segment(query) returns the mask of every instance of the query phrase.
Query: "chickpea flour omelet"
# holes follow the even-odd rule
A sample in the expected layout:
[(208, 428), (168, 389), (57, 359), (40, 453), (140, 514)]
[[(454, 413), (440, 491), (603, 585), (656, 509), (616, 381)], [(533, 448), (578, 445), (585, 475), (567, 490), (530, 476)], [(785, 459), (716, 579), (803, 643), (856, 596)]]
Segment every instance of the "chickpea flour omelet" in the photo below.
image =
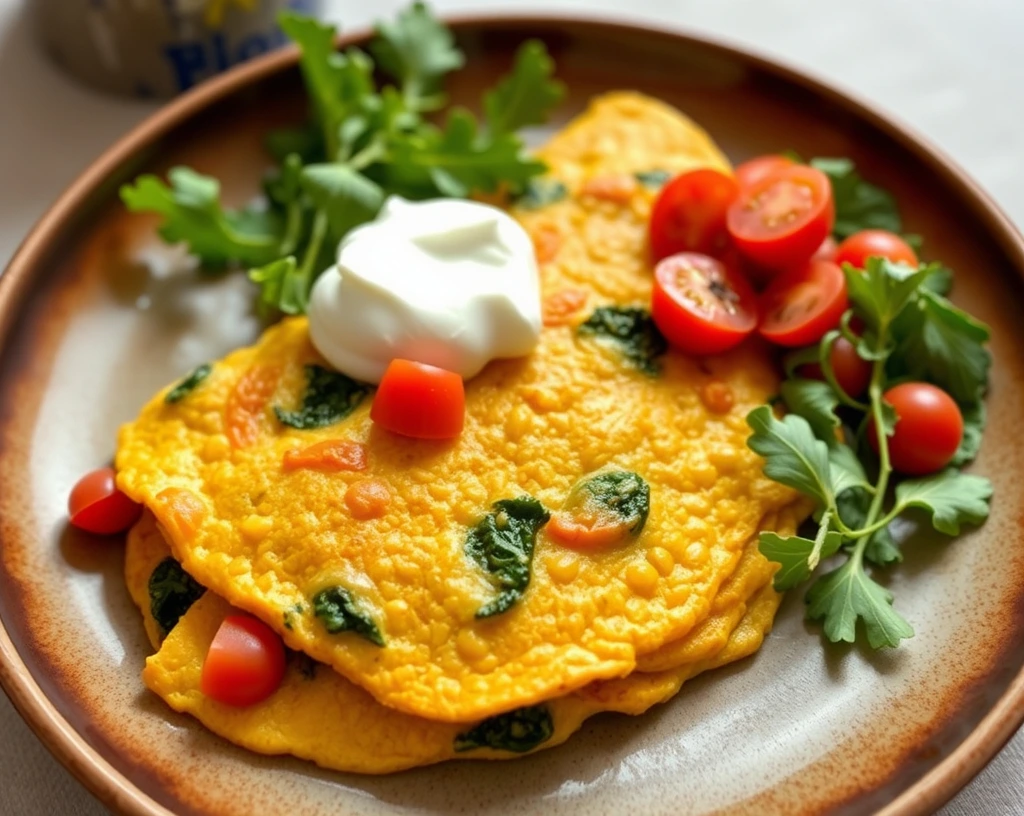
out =
[[(259, 753), (295, 755), (343, 772), (386, 773), (449, 759), (504, 759), (561, 744), (595, 713), (643, 714), (696, 675), (753, 654), (769, 631), (783, 591), (811, 578), (806, 610), (830, 639), (893, 647), (914, 632), (872, 573), (901, 559), (888, 523), (911, 507), (924, 511), (938, 531), (951, 535), (986, 518), (992, 489), (985, 478), (960, 472), (980, 446), (990, 359), (987, 328), (948, 302), (950, 270), (920, 261), (903, 237), (896, 203), (845, 160), (765, 156), (733, 169), (706, 133), (676, 109), (634, 92), (605, 94), (532, 156), (515, 132), (543, 120), (563, 93), (542, 44), (524, 43), (511, 73), (483, 96), (483, 121), (458, 108), (438, 127), (420, 115), (438, 104), (442, 76), (463, 63), (449, 32), (419, 3), (379, 29), (370, 49), (333, 55), (333, 30), (293, 14), (281, 23), (302, 49), (301, 63), (314, 113), (309, 129), (273, 134), (268, 143), (281, 166), (267, 184), (268, 210), (236, 212), (219, 207), (216, 181), (177, 167), (166, 183), (146, 175), (121, 191), (130, 209), (160, 212), (164, 239), (185, 242), (204, 262), (246, 265), (266, 311), (284, 314), (254, 345), (204, 365), (156, 396), (120, 433), (115, 469), (85, 476), (70, 496), (71, 523), (101, 534), (128, 529), (126, 580), (154, 649), (142, 675), (149, 689), (225, 738)], [(373, 60), (402, 90), (375, 89)]]

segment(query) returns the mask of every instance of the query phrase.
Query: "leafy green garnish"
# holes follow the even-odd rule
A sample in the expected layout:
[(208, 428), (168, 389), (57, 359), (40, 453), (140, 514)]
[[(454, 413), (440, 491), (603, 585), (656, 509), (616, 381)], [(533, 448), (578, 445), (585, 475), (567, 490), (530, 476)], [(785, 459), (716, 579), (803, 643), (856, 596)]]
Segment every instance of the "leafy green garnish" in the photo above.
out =
[(301, 408), (295, 411), (286, 410), (276, 405), (274, 410), (280, 422), (294, 428), (306, 430), (332, 425), (349, 415), (369, 393), (370, 386), (352, 379), (338, 372), (314, 364), (305, 366), (307, 385), (303, 396)]
[(183, 399), (194, 390), (208, 377), (212, 370), (211, 364), (202, 364), (196, 368), (167, 392), (164, 399), (165, 403), (170, 404), (175, 404)]
[(205, 593), (205, 588), (183, 569), (180, 563), (172, 557), (167, 557), (156, 566), (150, 576), (148, 583), (148, 589), (150, 600), (150, 610), (162, 633), (166, 636), (195, 602)]
[(648, 311), (638, 307), (606, 306), (597, 308), (587, 320), (578, 327), (577, 331), (584, 335), (591, 335), (608, 340), (615, 345), (632, 366), (649, 375), (657, 375), (660, 371), (660, 364), (657, 359), (668, 350), (667, 342), (655, 324)]
[(896, 487), (896, 500), (898, 505), (905, 508), (916, 507), (924, 509), (931, 515), (933, 527), (940, 532), (953, 536), (958, 535), (962, 523), (979, 524), (987, 518), (989, 510), (989, 501), (993, 492), (991, 484), (987, 479), (974, 475), (958, 473), (954, 468), (939, 474), (921, 479), (904, 481)]
[(840, 240), (864, 229), (880, 229), (898, 233), (902, 231), (902, 222), (894, 198), (886, 191), (865, 181), (858, 173), (853, 162), (846, 158), (814, 158), (809, 163), (827, 176), (831, 183), (835, 208), (835, 221), (832, 233)]
[(352, 592), (344, 587), (336, 586), (324, 589), (315, 595), (312, 602), (315, 616), (321, 619), (328, 633), (333, 634), (350, 631), (379, 646), (385, 646), (385, 641), (377, 625), (370, 615), (358, 604)]
[[(977, 453), (984, 418), (983, 398), (991, 362), (987, 328), (946, 301), (929, 282), (946, 269), (936, 264), (911, 268), (873, 257), (862, 271), (845, 267), (851, 307), (838, 330), (827, 334), (816, 347), (793, 353), (787, 364), (788, 377), (779, 390), (791, 413), (779, 420), (766, 404), (748, 414), (750, 448), (765, 458), (764, 475), (815, 499), (818, 528), (814, 537), (782, 536), (768, 531), (760, 534), (760, 552), (781, 566), (775, 577), (776, 589), (788, 589), (812, 577), (820, 562), (833, 556), (846, 558), (839, 566), (813, 580), (806, 595), (808, 619), (821, 621), (828, 640), (853, 642), (861, 630), (872, 648), (893, 647), (914, 631), (893, 606), (893, 595), (874, 579), (872, 572), (903, 559), (889, 524), (914, 507), (927, 512), (936, 531), (955, 536), (964, 524), (978, 525), (987, 518), (992, 489), (987, 479), (956, 470)], [(897, 421), (894, 410), (881, 397), (891, 384), (917, 377), (946, 389), (962, 406), (967, 430), (960, 450), (949, 469), (925, 478), (901, 481), (890, 492), (889, 440)], [(840, 334), (846, 334), (871, 367), (868, 404), (840, 391), (831, 362), (830, 348)], [(873, 479), (848, 441), (858, 438), (863, 449), (867, 432), (874, 433), (879, 460), (869, 460)], [(824, 382), (799, 377), (800, 366), (813, 362), (821, 366)], [(865, 326), (859, 338), (848, 329), (854, 316)]]
[[(286, 10), (279, 17), (281, 28), (300, 48), (300, 67), (309, 103), (309, 123), (268, 134), (267, 149), (280, 164), (266, 182), (266, 205), (232, 210), (221, 204), (219, 181), (186, 168), (173, 168), (166, 183), (154, 176), (143, 176), (120, 190), (128, 209), (162, 215), (160, 234), (167, 242), (184, 242), (207, 268), (242, 265), (259, 289), (259, 305), (264, 312), (304, 313), (315, 279), (333, 263), (333, 248), (353, 227), (375, 218), (386, 197), (393, 194), (419, 199), (503, 190), (518, 196), (546, 167), (526, 154), (518, 129), (543, 122), (564, 95), (564, 86), (552, 78), (554, 65), (542, 42), (528, 41), (519, 49), (511, 72), (482, 96), (483, 125), (469, 111), (455, 107), (437, 124), (424, 116), (444, 106), (443, 79), (465, 62), (452, 34), (422, 3), (415, 3), (391, 21), (380, 23), (366, 51), (353, 47), (336, 52), (334, 27)], [(391, 78), (378, 86), (378, 76)]]
[(220, 183), (216, 180), (185, 167), (174, 167), (168, 173), (169, 186), (154, 175), (143, 175), (121, 189), (121, 198), (132, 212), (154, 212), (164, 217), (158, 233), (166, 243), (187, 243), (190, 252), (198, 256), (208, 265), (218, 266), (232, 261), (254, 266), (267, 263), (278, 256), (282, 225), (276, 215), (253, 208), (238, 210), (224, 210), (220, 202)]
[(554, 732), (553, 720), (549, 709), (545, 704), (517, 709), (510, 712), (486, 719), (469, 730), (456, 736), (454, 746), (455, 752), (462, 752), (479, 748), (487, 748), (518, 753), (528, 752), (551, 738)]
[(538, 531), (549, 520), (550, 515), (540, 502), (529, 496), (496, 501), (489, 513), (469, 531), (465, 546), (466, 553), (479, 567), (487, 572), (500, 594), (477, 611), (476, 618), (485, 618), (505, 612), (523, 596), (530, 582), (535, 542)]
[(520, 47), (512, 73), (503, 79), (491, 90), (485, 93), (483, 104), (488, 131), (495, 135), (515, 132), (525, 127), (543, 124), (547, 118), (547, 112), (559, 103), (565, 94), (565, 86), (560, 82), (549, 79), (554, 71), (554, 63), (543, 44), (536, 40), (530, 40)]

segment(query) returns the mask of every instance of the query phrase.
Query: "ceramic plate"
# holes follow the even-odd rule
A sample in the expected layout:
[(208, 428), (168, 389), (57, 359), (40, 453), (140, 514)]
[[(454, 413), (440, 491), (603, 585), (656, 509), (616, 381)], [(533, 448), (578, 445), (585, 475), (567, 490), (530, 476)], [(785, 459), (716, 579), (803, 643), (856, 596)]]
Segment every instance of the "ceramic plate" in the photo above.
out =
[(975, 469), (996, 483), (992, 517), (984, 527), (952, 541), (914, 540), (889, 584), (918, 634), (899, 649), (874, 655), (857, 648), (823, 647), (818, 631), (805, 626), (801, 599), (792, 594), (758, 657), (689, 683), (678, 697), (641, 718), (599, 716), (563, 747), (511, 763), (454, 763), (377, 779), (327, 772), (293, 759), (260, 757), (232, 747), (145, 691), (139, 675), (148, 650), (140, 620), (123, 587), (121, 543), (81, 536), (66, 526), (65, 497), (80, 474), (111, 458), (117, 430), (160, 385), (256, 336), (249, 286), (240, 274), (221, 280), (199, 277), (184, 256), (161, 247), (150, 219), (128, 216), (118, 202), (117, 187), (137, 174), (187, 164), (222, 178), (228, 200), (239, 204), (255, 193), (266, 159), (260, 137), (270, 127), (300, 118), (303, 100), (293, 53), (275, 54), (216, 80), (160, 112), (111, 149), (64, 195), (27, 240), (0, 281), (0, 676), (8, 694), (47, 745), (108, 805), (124, 813), (307, 814), (594, 812), (795, 814), (833, 812), (926, 813), (946, 800), (994, 754), (1024, 718), (1024, 547), (1019, 546), (1024, 508), (1024, 453), (1016, 430), (1024, 400), (1024, 323), (1021, 319), (1023, 243), (1004, 216), (949, 160), (895, 123), (812, 79), (739, 51), (690, 37), (599, 22), (503, 18), (454, 24), (470, 65), (449, 88), (455, 101), (468, 103), (509, 64), (515, 46), (529, 35), (545, 39), (571, 92), (557, 118), (568, 119), (596, 92), (633, 87), (676, 104), (708, 129), (733, 160), (789, 148), (805, 155), (850, 155), (865, 175), (895, 193), (910, 231), (924, 235), (928, 254), (958, 270), (955, 300), (994, 327), (990, 426)]

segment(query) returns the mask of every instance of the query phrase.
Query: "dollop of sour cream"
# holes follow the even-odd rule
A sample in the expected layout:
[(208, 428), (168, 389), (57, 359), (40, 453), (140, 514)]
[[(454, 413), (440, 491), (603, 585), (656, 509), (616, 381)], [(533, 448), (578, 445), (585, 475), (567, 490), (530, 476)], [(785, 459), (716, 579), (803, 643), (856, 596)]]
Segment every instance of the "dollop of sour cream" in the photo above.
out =
[(445, 368), (468, 378), (474, 376), (492, 359), (525, 356), (537, 345), (541, 328), (540, 279), (531, 240), (523, 228), (505, 212), (486, 204), (456, 199), (438, 199), (414, 203), (398, 197), (388, 198), (377, 219), (350, 232), (339, 245), (336, 265), (320, 276), (313, 289), (308, 310), (311, 339), (317, 349), (333, 367), (352, 378), (373, 383), (379, 382), (391, 359), (402, 358)]

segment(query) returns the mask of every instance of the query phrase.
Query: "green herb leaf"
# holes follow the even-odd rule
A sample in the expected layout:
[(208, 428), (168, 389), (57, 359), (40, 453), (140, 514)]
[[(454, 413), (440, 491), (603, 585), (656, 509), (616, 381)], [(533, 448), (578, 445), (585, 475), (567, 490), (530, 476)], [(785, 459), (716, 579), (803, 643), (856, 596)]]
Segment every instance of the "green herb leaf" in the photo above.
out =
[(960, 473), (952, 468), (941, 473), (921, 479), (903, 481), (896, 488), (896, 501), (898, 506), (923, 508), (931, 515), (933, 527), (940, 532), (950, 535), (958, 535), (962, 523), (977, 525), (983, 522), (989, 515), (989, 504), (993, 491), (991, 483), (983, 477)]
[(809, 620), (822, 620), (826, 637), (832, 642), (855, 642), (858, 619), (862, 621), (871, 648), (896, 647), (901, 640), (913, 636), (914, 629), (892, 606), (893, 595), (867, 575), (859, 559), (851, 558), (839, 568), (822, 576), (809, 588), (806, 598)]
[(217, 180), (184, 167), (177, 167), (168, 172), (169, 185), (152, 175), (141, 175), (135, 182), (121, 187), (119, 196), (132, 212), (154, 212), (164, 217), (158, 232), (167, 243), (186, 243), (190, 251), (205, 263), (215, 265), (236, 262), (248, 265), (261, 265), (277, 258), (284, 227), (275, 214), (254, 209), (236, 211), (223, 209), (219, 200), (220, 186)]
[(545, 165), (524, 155), (521, 140), (512, 134), (501, 134), (491, 137), (479, 136), (476, 120), (467, 110), (455, 108), (450, 112), (444, 130), (424, 126), (418, 134), (394, 146), (392, 166), (388, 168), (389, 176), (402, 186), (432, 185), (441, 195), (464, 198), (472, 191), (493, 192), (504, 185), (513, 193), (522, 190), (529, 180), (545, 171)]
[(747, 422), (753, 432), (746, 442), (750, 448), (765, 459), (764, 473), (768, 478), (793, 488), (815, 499), (825, 508), (834, 507), (835, 502), (832, 490), (832, 482), (827, 445), (815, 437), (810, 425), (804, 418), (791, 413), (781, 420), (777, 419), (768, 406), (764, 404), (747, 414)]
[(385, 641), (377, 625), (369, 614), (360, 607), (351, 591), (343, 587), (335, 586), (324, 589), (313, 597), (314, 615), (322, 620), (328, 633), (333, 634), (350, 631), (378, 646), (385, 646)]
[(568, 193), (566, 186), (560, 181), (543, 178), (533, 178), (526, 185), (523, 193), (516, 201), (517, 206), (527, 210), (537, 210), (566, 198)]
[(835, 223), (832, 232), (839, 241), (863, 229), (881, 229), (899, 234), (902, 230), (902, 222), (894, 199), (888, 192), (863, 180), (856, 170), (853, 162), (846, 158), (813, 158), (810, 164), (828, 176), (831, 183), (835, 208)]
[(314, 364), (305, 366), (307, 384), (300, 409), (296, 411), (287, 411), (276, 405), (274, 410), (280, 422), (291, 427), (299, 429), (312, 429), (332, 425), (349, 415), (369, 393), (370, 386), (352, 379), (338, 372)]
[(924, 290), (915, 303), (903, 313), (892, 329), (898, 341), (895, 357), (899, 364), (899, 371), (917, 379), (927, 380), (948, 391), (955, 400), (963, 404), (972, 404), (978, 401), (986, 386), (991, 362), (991, 354), (984, 345), (991, 335), (988, 327), (957, 308), (942, 296)]
[(780, 592), (790, 589), (807, 580), (820, 559), (829, 557), (839, 550), (842, 538), (838, 532), (828, 531), (823, 533), (822, 544), (815, 557), (813, 567), (810, 562), (817, 546), (817, 541), (797, 536), (780, 536), (773, 532), (761, 532), (759, 538), (759, 550), (768, 560), (781, 564), (780, 570), (774, 576), (773, 587)]
[(212, 365), (207, 363), (201, 365), (196, 368), (167, 392), (164, 399), (165, 403), (172, 404), (179, 402), (194, 390), (208, 377), (212, 370)]
[(302, 186), (314, 204), (326, 213), (333, 235), (339, 239), (354, 227), (374, 219), (383, 204), (386, 195), (379, 185), (346, 165), (334, 163), (308, 165), (303, 169), (301, 179)]
[(835, 412), (839, 402), (835, 392), (826, 382), (796, 377), (785, 380), (780, 387), (780, 392), (784, 402), (791, 412), (807, 420), (816, 436), (831, 446), (837, 444), (836, 432), (841, 423)]
[(295, 256), (286, 256), (263, 266), (249, 269), (248, 278), (260, 288), (259, 302), (262, 313), (272, 313), (275, 309), (287, 314), (295, 315), (304, 313), (308, 300), (308, 283), (300, 271)]
[(544, 44), (537, 40), (530, 40), (519, 47), (512, 72), (501, 80), (493, 89), (484, 95), (483, 106), (488, 130), (491, 136), (514, 132), (524, 127), (541, 124), (547, 120), (551, 110), (561, 101), (565, 94), (565, 86), (560, 82), (552, 80), (554, 64)]
[[(836, 499), (840, 517), (848, 528), (856, 530), (865, 526), (872, 495), (868, 490), (855, 488), (847, 491)], [(902, 561), (903, 556), (887, 525), (873, 533), (864, 548), (863, 556), (865, 560), (878, 566), (886, 566), (892, 563)], [(856, 542), (851, 542), (845, 548), (852, 551)]]
[(829, 449), (829, 463), (833, 495), (838, 498), (846, 491), (854, 488), (871, 489), (864, 468), (855, 451), (850, 446), (843, 444), (837, 444)]
[(545, 704), (517, 709), (485, 720), (469, 730), (456, 736), (453, 750), (460, 752), (481, 748), (521, 753), (528, 752), (551, 738), (554, 733), (554, 725), (550, 711)]
[(320, 129), (327, 160), (339, 159), (340, 130), (349, 117), (363, 113), (375, 93), (372, 61), (358, 49), (350, 49), (344, 54), (336, 52), (335, 27), (293, 12), (286, 11), (279, 14), (279, 24), (288, 37), (300, 46), (300, 66), (314, 118)]
[(527, 495), (516, 499), (496, 501), (492, 512), (487, 514), (468, 534), (465, 546), (466, 553), (477, 565), (488, 573), (499, 592), (498, 596), (478, 610), (475, 617), (484, 618), (505, 612), (523, 596), (530, 582), (536, 536), (539, 530), (549, 520), (550, 515), (540, 502)]
[(985, 403), (980, 400), (972, 405), (960, 406), (964, 424), (964, 434), (960, 445), (951, 462), (953, 467), (962, 467), (974, 460), (980, 449), (983, 432), (987, 418)]
[(639, 171), (634, 173), (634, 177), (644, 186), (652, 188), (660, 188), (672, 178), (672, 174), (669, 171), (658, 169), (647, 171)]
[(946, 266), (941, 264), (933, 264), (934, 271), (922, 284), (924, 288), (938, 295), (947, 296), (952, 289), (954, 271)]
[(844, 272), (847, 282), (849, 299), (872, 332), (886, 331), (908, 303), (915, 298), (924, 281), (937, 270), (938, 266), (921, 266), (917, 270), (902, 264), (895, 264), (883, 258), (870, 257), (863, 272), (845, 263)]
[(661, 373), (658, 358), (668, 350), (668, 343), (661, 334), (647, 310), (636, 307), (606, 306), (597, 308), (586, 321), (577, 328), (578, 333), (601, 338), (615, 345), (632, 366), (651, 376)]
[(306, 125), (299, 127), (281, 128), (269, 132), (265, 138), (264, 143), (267, 152), (279, 163), (283, 163), (291, 156), (297, 156), (302, 163), (319, 161), (323, 160), (325, 153), (325, 148), (322, 135), (318, 128)]
[(154, 568), (149, 578), (148, 587), (151, 614), (165, 637), (170, 632), (195, 601), (204, 594), (205, 588), (183, 569), (180, 563), (171, 557), (167, 557)]
[(567, 508), (583, 506), (605, 511), (619, 518), (632, 535), (639, 535), (645, 524), (650, 510), (650, 488), (646, 481), (636, 473), (627, 471), (605, 471), (582, 481), (573, 488), (565, 504)]
[(379, 23), (375, 29), (377, 37), (369, 47), (379, 67), (399, 81), (406, 104), (411, 110), (433, 110), (443, 102), (438, 96), (441, 81), (446, 74), (463, 66), (464, 56), (454, 43), (454, 37), (448, 28), (434, 17), (423, 2), (417, 2), (399, 13), (394, 21)]

